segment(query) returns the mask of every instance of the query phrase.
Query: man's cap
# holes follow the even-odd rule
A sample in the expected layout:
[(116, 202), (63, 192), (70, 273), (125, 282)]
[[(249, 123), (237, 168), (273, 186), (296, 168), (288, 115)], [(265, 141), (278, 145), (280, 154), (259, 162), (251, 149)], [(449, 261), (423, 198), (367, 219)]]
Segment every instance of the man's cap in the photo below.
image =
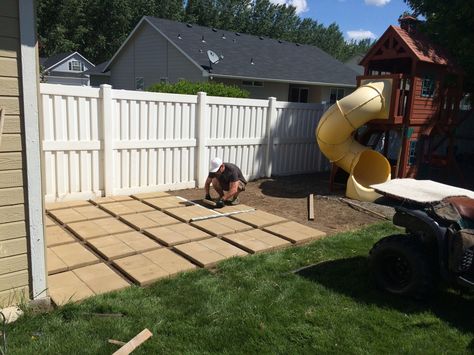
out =
[(217, 171), (223, 163), (222, 159), (221, 159), (217, 157), (213, 159), (212, 158), (210, 168), (210, 172), (213, 173), (217, 172)]

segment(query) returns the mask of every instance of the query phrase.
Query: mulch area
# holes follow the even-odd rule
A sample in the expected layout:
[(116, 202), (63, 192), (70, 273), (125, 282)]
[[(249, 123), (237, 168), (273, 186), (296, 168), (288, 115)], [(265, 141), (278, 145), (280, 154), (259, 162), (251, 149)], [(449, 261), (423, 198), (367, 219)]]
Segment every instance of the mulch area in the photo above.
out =
[[(329, 191), (328, 173), (298, 175), (260, 179), (249, 182), (245, 192), (241, 193), (240, 198), (241, 203), (248, 205), (260, 210), (275, 214), (330, 234), (358, 229), (365, 226), (382, 221), (379, 217), (357, 210), (342, 202), (338, 198), (344, 196), (344, 185), (336, 185), (336, 191), (332, 192)], [(172, 194), (196, 201), (204, 198), (204, 189), (188, 189), (169, 192)], [(308, 221), (308, 194), (314, 194), (314, 211), (315, 217), (314, 221)], [(218, 194), (210, 192), (214, 199)], [(371, 209), (378, 209), (372, 203)]]

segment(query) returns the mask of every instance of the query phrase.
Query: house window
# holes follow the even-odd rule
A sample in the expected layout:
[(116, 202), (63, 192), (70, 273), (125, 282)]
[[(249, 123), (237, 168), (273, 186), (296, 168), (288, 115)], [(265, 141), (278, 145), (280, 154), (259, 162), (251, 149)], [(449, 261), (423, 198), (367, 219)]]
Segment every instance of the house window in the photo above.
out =
[(69, 70), (72, 71), (84, 71), (84, 67), (83, 63), (80, 62), (76, 60), (73, 60), (69, 62)]
[(308, 99), (309, 89), (307, 88), (295, 87), (291, 87), (293, 88), (290, 88), (289, 100), (290, 102), (294, 102), (307, 103)]
[(424, 97), (433, 97), (434, 93), (435, 83), (434, 77), (431, 75), (425, 75), (422, 80), (422, 89), (421, 96)]
[(259, 87), (264, 87), (264, 83), (261, 81), (244, 81), (246, 80), (242, 81), (242, 86), (246, 86)]
[(135, 80), (135, 89), (138, 90), (144, 90), (144, 78), (142, 77), (136, 77)]
[(344, 89), (340, 88), (331, 88), (330, 95), (330, 103), (331, 105), (335, 103), (337, 102), (335, 101), (342, 99), (344, 96)]

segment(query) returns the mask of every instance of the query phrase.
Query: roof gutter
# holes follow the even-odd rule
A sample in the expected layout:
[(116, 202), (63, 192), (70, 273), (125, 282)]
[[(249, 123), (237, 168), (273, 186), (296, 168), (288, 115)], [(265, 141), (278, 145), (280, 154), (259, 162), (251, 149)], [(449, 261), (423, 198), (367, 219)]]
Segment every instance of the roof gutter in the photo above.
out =
[(341, 87), (354, 88), (358, 85), (354, 84), (330, 83), (325, 82), (303, 81), (286, 80), (280, 79), (275, 79), (256, 77), (250, 77), (230, 75), (211, 73), (207, 75), (208, 77), (221, 78), (233, 79), (246, 80), (253, 80), (269, 82), (283, 83), (294, 84), (311, 85), (315, 85), (329, 87), (335, 87), (333, 86)]

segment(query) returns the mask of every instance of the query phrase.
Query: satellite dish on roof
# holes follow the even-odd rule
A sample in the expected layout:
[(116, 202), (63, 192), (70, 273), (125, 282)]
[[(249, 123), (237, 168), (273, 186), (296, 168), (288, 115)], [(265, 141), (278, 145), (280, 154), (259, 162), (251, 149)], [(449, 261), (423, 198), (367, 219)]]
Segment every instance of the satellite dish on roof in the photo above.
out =
[(211, 50), (208, 50), (207, 52), (208, 58), (211, 64), (215, 64), (219, 62), (220, 58), (219, 57), (216, 53)]

